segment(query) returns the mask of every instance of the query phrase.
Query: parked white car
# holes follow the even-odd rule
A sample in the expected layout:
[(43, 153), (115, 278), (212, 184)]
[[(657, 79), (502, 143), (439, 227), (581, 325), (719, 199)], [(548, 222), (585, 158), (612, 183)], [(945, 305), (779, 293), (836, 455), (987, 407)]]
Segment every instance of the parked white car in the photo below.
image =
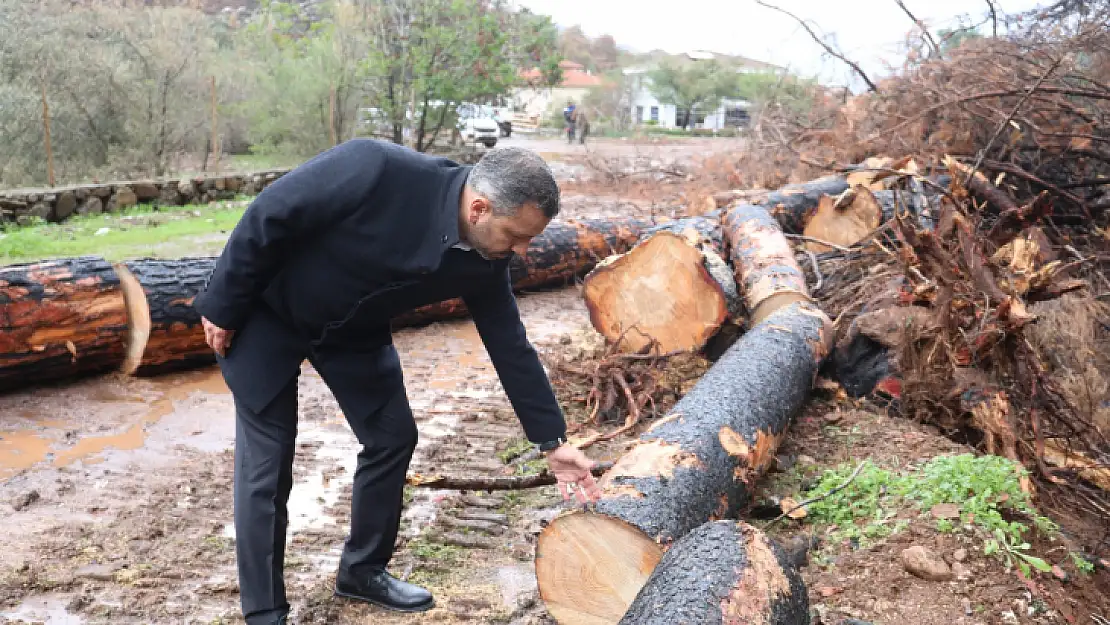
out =
[(458, 116), (457, 128), (463, 141), (469, 143), (481, 143), (488, 148), (494, 147), (498, 141), (500, 128), (497, 122), (486, 108), (474, 104), (464, 103), (456, 109)]
[(459, 131), (462, 138), (465, 142), (472, 143), (482, 143), (485, 147), (490, 148), (494, 147), (498, 141), (499, 133), (499, 126), (495, 120), (488, 118), (471, 118), (459, 121)]

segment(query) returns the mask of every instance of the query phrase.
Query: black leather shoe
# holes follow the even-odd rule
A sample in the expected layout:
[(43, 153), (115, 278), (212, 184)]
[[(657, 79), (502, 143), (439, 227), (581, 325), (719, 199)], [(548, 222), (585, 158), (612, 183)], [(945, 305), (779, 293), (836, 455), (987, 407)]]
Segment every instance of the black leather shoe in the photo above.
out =
[(366, 602), (388, 609), (401, 612), (424, 612), (434, 607), (433, 595), (426, 589), (400, 580), (392, 576), (383, 568), (375, 568), (357, 576), (341, 570), (337, 575), (335, 591), (336, 595)]

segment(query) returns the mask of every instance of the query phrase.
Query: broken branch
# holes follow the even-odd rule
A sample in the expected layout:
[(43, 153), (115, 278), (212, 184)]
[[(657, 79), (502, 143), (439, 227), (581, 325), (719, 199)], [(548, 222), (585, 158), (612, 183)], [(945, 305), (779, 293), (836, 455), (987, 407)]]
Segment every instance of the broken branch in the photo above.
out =
[[(472, 477), (413, 474), (409, 475), (406, 482), (409, 486), (450, 490), (471, 491), (481, 491), (520, 490), (557, 484), (556, 477), (545, 468), (539, 473), (531, 475), (506, 477)], [(613, 467), (612, 462), (597, 462), (590, 472), (597, 478)]]
[(853, 62), (841, 53), (832, 48), (829, 44), (820, 38), (806, 22), (792, 13), (779, 7), (760, 0), (756, 0), (757, 4), (782, 13), (793, 19), (807, 31), (813, 40), (823, 48), (831, 55), (840, 60), (851, 67), (856, 74), (867, 84), (869, 89), (873, 92), (879, 92), (878, 88), (857, 63)]

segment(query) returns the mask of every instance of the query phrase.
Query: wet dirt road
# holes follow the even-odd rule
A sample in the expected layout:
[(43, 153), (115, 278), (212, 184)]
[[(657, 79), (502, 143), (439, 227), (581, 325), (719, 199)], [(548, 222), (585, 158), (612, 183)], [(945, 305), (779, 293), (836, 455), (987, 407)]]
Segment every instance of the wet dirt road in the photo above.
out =
[[(44, 388), (0, 397), (0, 505), (6, 521), (0, 559), (0, 622), (91, 623), (217, 623), (239, 621), (231, 510), (231, 486), (234, 427), (232, 399), (215, 367), (151, 379), (99, 378), (57, 388)], [(464, 320), (399, 331), (395, 337), (421, 439), (410, 471), (491, 474), (504, 468), (496, 453), (523, 436), (472, 323)], [(350, 489), (358, 445), (324, 383), (306, 363), (300, 379), (300, 418), (286, 567), (291, 601), (305, 622), (367, 622), (368, 608), (332, 605), (328, 592), (347, 527)], [(458, 596), (448, 577), (425, 566), (459, 556), (458, 552), (399, 554), (394, 566), (437, 589), (443, 608), (425, 616), (441, 622), (455, 613), (520, 615), (517, 605), (532, 587), (530, 554), (515, 516), (498, 500), (476, 501), (445, 520), (489, 550), (490, 567), (465, 566), (470, 573), (463, 596), (484, 585), (483, 597)], [(530, 338), (540, 351), (552, 349), (589, 325), (576, 288), (519, 297)], [(444, 509), (460, 504), (457, 493), (419, 490), (406, 508), (403, 538), (414, 541), (437, 521)], [(423, 616), (393, 617), (374, 611), (373, 622), (423, 622)]]

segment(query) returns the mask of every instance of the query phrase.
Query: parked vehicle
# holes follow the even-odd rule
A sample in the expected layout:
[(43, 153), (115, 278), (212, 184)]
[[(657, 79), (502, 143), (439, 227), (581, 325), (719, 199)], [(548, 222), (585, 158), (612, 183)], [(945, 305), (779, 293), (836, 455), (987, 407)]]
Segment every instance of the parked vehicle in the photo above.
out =
[(469, 143), (481, 143), (488, 148), (494, 147), (498, 140), (501, 129), (496, 119), (494, 119), (492, 110), (482, 110), (486, 107), (470, 104), (464, 104), (457, 107), (458, 121), (457, 129), (463, 141)]

